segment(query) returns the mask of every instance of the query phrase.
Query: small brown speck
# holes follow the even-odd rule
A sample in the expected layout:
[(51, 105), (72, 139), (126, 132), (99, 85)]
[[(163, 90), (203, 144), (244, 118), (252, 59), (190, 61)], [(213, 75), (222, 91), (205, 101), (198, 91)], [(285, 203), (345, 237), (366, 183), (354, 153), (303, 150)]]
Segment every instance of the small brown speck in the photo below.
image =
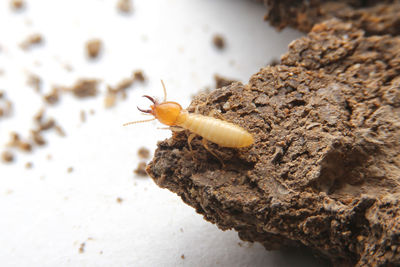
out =
[(54, 127), (55, 127), (55, 120), (52, 118), (50, 118), (45, 121), (46, 122), (41, 122), (39, 126), (39, 131), (43, 131), (48, 130)]
[(98, 93), (98, 80), (94, 79), (81, 79), (76, 82), (76, 84), (71, 88), (66, 90), (72, 91), (75, 96), (79, 98), (93, 97), (97, 95)]
[(125, 14), (129, 14), (132, 13), (132, 4), (131, 0), (119, 0), (117, 3), (117, 7), (118, 11)]
[(61, 126), (57, 125), (55, 125), (54, 128), (57, 134), (62, 137), (65, 137), (66, 135), (65, 131), (63, 130)]
[(80, 113), (80, 119), (82, 123), (86, 122), (86, 114), (84, 110), (81, 110)]
[(4, 151), (2, 154), (2, 161), (6, 163), (10, 163), (14, 161), (14, 155), (9, 151)]
[(18, 146), (19, 142), (20, 142), (20, 138), (19, 134), (15, 132), (11, 132), (10, 135), (10, 140), (7, 145), (10, 146), (14, 147)]
[(145, 82), (146, 80), (146, 78), (142, 70), (138, 70), (134, 72), (133, 75), (133, 79), (136, 81)]
[(84, 253), (85, 249), (85, 245), (86, 245), (84, 241), (83, 244), (82, 242), (79, 248), (79, 253)]
[(49, 153), (46, 157), (47, 160), (52, 160), (52, 155), (50, 154)]
[(115, 106), (116, 102), (117, 94), (113, 92), (109, 91), (108, 91), (106, 95), (104, 100), (104, 104), (105, 108), (110, 108)]
[(122, 203), (123, 201), (123, 199), (119, 197), (115, 200), (119, 203)]
[(89, 111), (90, 115), (94, 115), (95, 114), (95, 110), (91, 109)]
[(17, 11), (18, 10), (22, 10), (25, 6), (25, 2), (22, 0), (11, 0), (11, 7), (12, 9)]
[(150, 152), (147, 148), (143, 147), (141, 147), (137, 152), (139, 157), (142, 159), (148, 159), (150, 156)]
[(18, 145), (19, 149), (21, 149), (23, 151), (28, 152), (32, 151), (32, 145), (30, 143), (26, 142), (20, 141)]
[(45, 145), (46, 143), (45, 139), (43, 137), (40, 133), (41, 132), (37, 131), (31, 130), (31, 133), (32, 139), (36, 145), (41, 146)]
[(214, 35), (212, 40), (214, 45), (217, 49), (222, 50), (226, 47), (225, 40), (223, 36), (219, 34), (216, 34)]
[(42, 85), (42, 81), (40, 77), (34, 74), (29, 74), (28, 77), (27, 82), (28, 86), (32, 87), (35, 91), (39, 93), (41, 90)]
[(181, 259), (185, 259), (185, 257), (183, 253), (181, 256)]
[(47, 103), (52, 105), (56, 104), (59, 100), (59, 92), (57, 87), (54, 87), (50, 93), (45, 95), (44, 94), (44, 99)]
[(72, 168), (74, 167), (69, 167), (67, 170), (68, 173), (72, 173), (74, 169)]
[(31, 169), (33, 167), (33, 163), (31, 162), (26, 162), (25, 167), (27, 169)]
[(36, 123), (40, 123), (42, 122), (45, 110), (43, 108), (41, 109), (35, 114), (33, 118)]
[(134, 173), (138, 175), (143, 177), (147, 176), (146, 168), (147, 164), (144, 162), (140, 162), (137, 167), (138, 168), (134, 170)]
[(102, 49), (102, 41), (99, 39), (93, 39), (88, 41), (87, 40), (86, 46), (87, 56), (88, 54), (89, 58), (93, 59), (98, 57)]
[(31, 48), (35, 45), (37, 45), (43, 43), (43, 38), (41, 34), (37, 33), (36, 33), (28, 36), (20, 45), (21, 49), (26, 50), (30, 49)]

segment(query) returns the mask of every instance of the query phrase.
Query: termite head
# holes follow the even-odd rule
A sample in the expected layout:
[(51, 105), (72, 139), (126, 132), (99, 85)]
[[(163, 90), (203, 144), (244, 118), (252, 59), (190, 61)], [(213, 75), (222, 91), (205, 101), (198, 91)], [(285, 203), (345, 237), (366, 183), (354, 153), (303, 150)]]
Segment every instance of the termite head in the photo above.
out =
[(142, 96), (145, 97), (154, 103), (152, 104), (148, 110), (144, 110), (138, 107), (137, 106), (138, 110), (144, 113), (150, 114), (152, 115), (163, 124), (170, 126), (176, 125), (176, 121), (177, 121), (179, 116), (182, 109), (182, 108), (178, 103), (169, 101), (165, 101), (160, 103), (152, 97), (151, 97), (147, 95)]

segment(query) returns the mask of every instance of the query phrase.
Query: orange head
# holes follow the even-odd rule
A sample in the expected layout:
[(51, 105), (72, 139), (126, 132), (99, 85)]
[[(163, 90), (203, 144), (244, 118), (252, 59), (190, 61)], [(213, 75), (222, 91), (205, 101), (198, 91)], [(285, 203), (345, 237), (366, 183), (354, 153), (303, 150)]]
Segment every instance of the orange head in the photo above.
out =
[(182, 109), (182, 108), (178, 103), (169, 101), (165, 101), (161, 103), (160, 104), (157, 100), (147, 95), (142, 96), (145, 97), (154, 103), (149, 107), (152, 109), (147, 110), (143, 110), (138, 107), (137, 107), (139, 111), (146, 113), (151, 114), (158, 120), (162, 123), (169, 126), (177, 125), (175, 124), (179, 116)]

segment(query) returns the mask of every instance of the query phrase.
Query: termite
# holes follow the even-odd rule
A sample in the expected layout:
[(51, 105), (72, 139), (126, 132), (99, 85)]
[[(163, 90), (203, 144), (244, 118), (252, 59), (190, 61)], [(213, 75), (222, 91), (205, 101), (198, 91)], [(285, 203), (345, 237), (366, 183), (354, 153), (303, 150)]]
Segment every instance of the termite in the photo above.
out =
[(136, 121), (125, 123), (124, 126), (132, 124), (156, 120), (168, 126), (173, 130), (177, 127), (183, 129), (188, 130), (192, 133), (188, 138), (188, 144), (191, 151), (191, 140), (197, 135), (202, 137), (205, 148), (218, 158), (214, 153), (210, 151), (204, 141), (207, 140), (217, 144), (222, 147), (239, 148), (251, 146), (254, 142), (253, 136), (243, 128), (235, 124), (209, 116), (193, 113), (189, 113), (187, 110), (182, 108), (181, 105), (176, 102), (166, 101), (166, 88), (163, 81), (161, 81), (164, 93), (164, 98), (161, 103), (152, 97), (145, 95), (143, 97), (147, 98), (154, 104), (150, 106), (150, 109), (144, 110), (138, 107), (138, 110), (146, 114), (154, 115), (154, 118), (146, 120)]

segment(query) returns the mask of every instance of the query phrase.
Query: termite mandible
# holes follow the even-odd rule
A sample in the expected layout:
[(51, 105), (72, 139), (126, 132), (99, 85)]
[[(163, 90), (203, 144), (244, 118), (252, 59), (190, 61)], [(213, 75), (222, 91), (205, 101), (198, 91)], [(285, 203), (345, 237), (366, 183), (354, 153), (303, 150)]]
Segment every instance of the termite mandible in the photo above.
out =
[[(203, 140), (207, 140), (217, 144), (222, 147), (239, 148), (251, 146), (254, 142), (254, 138), (251, 134), (241, 127), (232, 123), (212, 117), (194, 113), (190, 113), (179, 104), (171, 101), (166, 101), (166, 89), (163, 81), (161, 80), (164, 93), (164, 100), (160, 103), (152, 97), (145, 95), (143, 97), (147, 98), (154, 104), (149, 107), (152, 109), (144, 110), (138, 107), (138, 110), (146, 114), (150, 114), (154, 116), (154, 118), (146, 120), (136, 121), (125, 123), (124, 126), (132, 124), (150, 121), (157, 119), (161, 123), (171, 127), (177, 127), (188, 130), (193, 133), (191, 134), (188, 139), (189, 146), (191, 151), (190, 141), (197, 135), (201, 136)], [(207, 146), (205, 145), (206, 149), (209, 150)]]

